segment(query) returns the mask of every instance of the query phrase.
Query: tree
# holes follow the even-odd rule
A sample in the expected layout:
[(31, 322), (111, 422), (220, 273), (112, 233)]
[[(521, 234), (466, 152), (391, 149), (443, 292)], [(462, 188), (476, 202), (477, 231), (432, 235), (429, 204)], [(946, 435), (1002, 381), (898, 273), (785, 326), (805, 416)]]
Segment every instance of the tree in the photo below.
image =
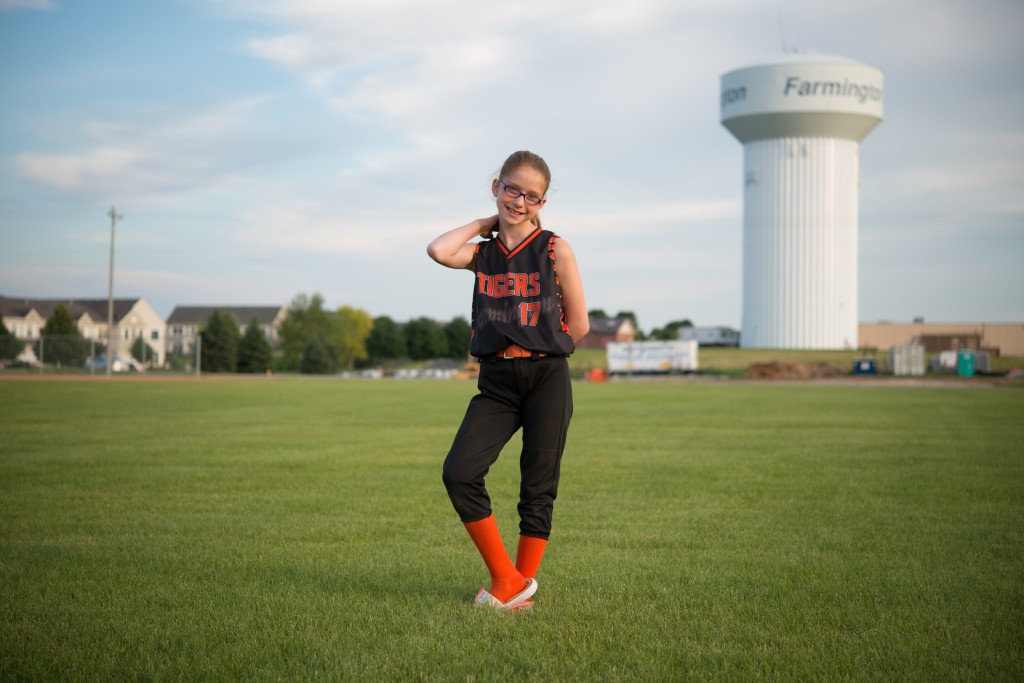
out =
[(608, 319), (609, 317), (606, 312), (602, 309), (593, 309), (588, 312), (588, 316), (595, 318), (601, 318)]
[(336, 342), (335, 346), (339, 355), (339, 361), (343, 362), (347, 368), (352, 369), (357, 361), (367, 360), (369, 356), (366, 346), (366, 341), (373, 327), (373, 320), (366, 311), (342, 305), (336, 312), (337, 324), (337, 332), (334, 338)]
[(310, 297), (304, 294), (297, 295), (293, 300), (288, 311), (288, 315), (282, 323), (278, 331), (280, 355), (277, 364), (278, 368), (285, 371), (301, 371), (302, 360), (310, 343), (314, 338), (319, 337), (322, 346), (326, 340), (334, 339), (337, 317), (323, 308), (323, 298), (315, 293)]
[(337, 351), (319, 336), (315, 336), (308, 341), (301, 357), (299, 371), (306, 374), (333, 374), (337, 367)]
[(434, 320), (424, 317), (407, 322), (404, 329), (408, 355), (415, 360), (423, 360), (444, 357), (447, 353), (447, 343), (444, 333)]
[(471, 328), (469, 323), (463, 317), (456, 317), (445, 326), (444, 330), (447, 346), (447, 353), (448, 357), (459, 359), (464, 358), (469, 354), (471, 339)]
[(155, 350), (140, 336), (135, 339), (132, 345), (130, 352), (133, 358), (141, 363), (150, 362), (155, 358), (156, 354)]
[(215, 310), (205, 324), (201, 332), (201, 370), (208, 372), (235, 372), (237, 365), (237, 356), (239, 341), (239, 334), (237, 322), (233, 315)]
[(0, 318), (0, 359), (12, 360), (18, 356), (24, 348), (24, 344), (15, 337), (8, 329), (3, 322), (2, 318)]
[(685, 327), (693, 327), (692, 322), (688, 319), (677, 321), (668, 322), (663, 328), (657, 328), (651, 331), (651, 338), (664, 341), (673, 341), (679, 338), (678, 333), (679, 329)]
[(45, 324), (41, 334), (60, 335), (72, 335), (79, 332), (78, 328), (66, 306), (62, 303), (56, 305), (53, 313)]
[(406, 343), (404, 333), (397, 323), (389, 317), (381, 316), (373, 319), (373, 326), (366, 340), (366, 350), (374, 362), (397, 359), (406, 355)]
[(272, 357), (272, 350), (261, 328), (257, 318), (253, 318), (248, 325), (238, 345), (237, 364), (237, 371), (241, 373), (264, 373), (270, 368)]
[(58, 304), (42, 329), (40, 342), (41, 348), (40, 355), (42, 360), (48, 363), (71, 365), (82, 365), (89, 355), (89, 344), (82, 336), (68, 310), (64, 304)]

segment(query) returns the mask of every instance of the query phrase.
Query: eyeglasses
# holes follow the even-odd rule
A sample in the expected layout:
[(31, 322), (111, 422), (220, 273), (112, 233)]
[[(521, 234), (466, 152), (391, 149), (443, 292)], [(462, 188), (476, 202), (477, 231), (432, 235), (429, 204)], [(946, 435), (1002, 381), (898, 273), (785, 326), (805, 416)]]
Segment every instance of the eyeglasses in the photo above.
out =
[(505, 194), (509, 199), (516, 199), (520, 197), (523, 197), (526, 204), (532, 206), (537, 206), (543, 201), (544, 197), (531, 193), (524, 193), (518, 189), (507, 184), (503, 181), (498, 181)]

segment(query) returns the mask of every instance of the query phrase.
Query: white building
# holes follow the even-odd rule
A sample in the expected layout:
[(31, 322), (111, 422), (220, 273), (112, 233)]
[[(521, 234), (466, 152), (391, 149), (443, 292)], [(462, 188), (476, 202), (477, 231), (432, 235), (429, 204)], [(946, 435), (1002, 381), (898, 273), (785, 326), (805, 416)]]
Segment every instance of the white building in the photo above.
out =
[(234, 316), (239, 326), (240, 334), (244, 332), (253, 319), (257, 321), (264, 335), (271, 347), (276, 347), (278, 342), (278, 330), (288, 313), (288, 308), (281, 306), (176, 306), (167, 320), (167, 354), (184, 355), (194, 353), (196, 339), (200, 331), (214, 311)]
[(699, 346), (728, 346), (735, 347), (740, 345), (740, 332), (732, 328), (723, 326), (712, 326), (710, 327), (681, 327), (678, 331), (678, 338), (683, 341), (696, 341)]
[[(37, 299), (10, 297), (0, 297), (0, 315), (9, 331), (21, 341), (30, 344), (37, 342), (44, 326), (58, 305), (64, 304), (85, 340), (98, 340), (106, 345), (108, 337), (108, 299)], [(114, 356), (130, 357), (131, 348), (137, 338), (142, 338), (154, 353), (153, 365), (162, 365), (165, 355), (164, 342), (166, 327), (164, 322), (143, 298), (130, 299), (115, 299), (113, 303), (114, 337), (111, 344)]]
[(743, 294), (742, 347), (825, 350), (858, 347), (858, 302), (857, 298), (859, 143), (882, 119), (883, 75), (877, 68), (843, 58), (811, 54), (788, 54), (775, 60), (729, 72), (721, 76), (721, 122), (744, 146)]

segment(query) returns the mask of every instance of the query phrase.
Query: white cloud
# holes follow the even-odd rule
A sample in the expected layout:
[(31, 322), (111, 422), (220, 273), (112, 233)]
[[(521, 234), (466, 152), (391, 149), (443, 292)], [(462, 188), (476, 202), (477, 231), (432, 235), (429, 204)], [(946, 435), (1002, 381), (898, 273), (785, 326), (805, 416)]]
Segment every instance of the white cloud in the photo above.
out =
[(248, 42), (249, 49), (258, 57), (295, 69), (303, 68), (315, 61), (315, 43), (312, 37), (308, 35), (291, 33), (272, 38), (252, 39)]
[(511, 7), (450, 2), (429, 3), (405, 2), (363, 3), (297, 2), (225, 3), (230, 10), (246, 17), (258, 16), (282, 29), (277, 35), (249, 40), (250, 54), (290, 70), (335, 110), (343, 122), (367, 127), (390, 137), (389, 144), (362, 156), (361, 171), (405, 175), (429, 158), (493, 164), (516, 146), (552, 148), (592, 136), (596, 152), (612, 157), (664, 148), (665, 133), (682, 133), (695, 117), (715, 125), (716, 62), (728, 65), (729, 44), (703, 21), (693, 21), (673, 3), (659, 1), (596, 3), (578, 1), (567, 3), (527, 2)]
[(258, 135), (257, 110), (266, 102), (262, 97), (247, 100), (222, 103), (181, 116), (173, 111), (153, 118), (136, 113), (137, 118), (114, 122), (87, 122), (81, 125), (78, 139), (83, 151), (70, 154), (23, 152), (14, 159), (20, 177), (44, 186), (85, 196), (115, 196), (126, 198), (181, 191), (187, 188), (202, 190), (214, 179), (226, 177), (244, 167), (259, 163), (266, 148), (249, 144)]
[(138, 161), (141, 155), (138, 151), (113, 147), (101, 147), (80, 155), (52, 155), (29, 153), (19, 155), (16, 159), (17, 167), (24, 177), (35, 182), (64, 190), (77, 190), (97, 177), (106, 177), (124, 174), (131, 171), (132, 165)]
[[(339, 110), (365, 120), (382, 119), (387, 122), (414, 124), (425, 118), (435, 125), (439, 116), (455, 114), (461, 119), (468, 118), (468, 108), (477, 88), (488, 88), (501, 78), (518, 79), (519, 74), (508, 74), (508, 64), (514, 52), (514, 46), (498, 38), (483, 40), (470, 40), (425, 47), (415, 60), (403, 61), (393, 65), (385, 63), (368, 75), (357, 80), (352, 86), (333, 96), (330, 101)], [(482, 101), (474, 111), (478, 112), (487, 105)]]
[(367, 215), (348, 213), (336, 207), (301, 206), (280, 208), (263, 212), (243, 214), (245, 225), (233, 231), (232, 238), (238, 242), (251, 244), (254, 251), (277, 254), (285, 253), (312, 255), (347, 255), (358, 254), (362, 257), (381, 257), (393, 248), (392, 241), (408, 236), (410, 223), (407, 218), (385, 214)]

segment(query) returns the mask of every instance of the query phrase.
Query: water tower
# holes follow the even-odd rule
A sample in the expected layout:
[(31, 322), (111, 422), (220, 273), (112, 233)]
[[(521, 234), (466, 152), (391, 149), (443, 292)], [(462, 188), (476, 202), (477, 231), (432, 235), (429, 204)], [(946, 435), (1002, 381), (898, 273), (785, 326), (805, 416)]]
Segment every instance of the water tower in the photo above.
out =
[(883, 75), (878, 69), (849, 59), (796, 52), (766, 63), (729, 71), (721, 77), (721, 123), (744, 145), (744, 201), (742, 346), (754, 348), (804, 349), (856, 349), (858, 340), (858, 303), (857, 299), (859, 143), (882, 119)]

